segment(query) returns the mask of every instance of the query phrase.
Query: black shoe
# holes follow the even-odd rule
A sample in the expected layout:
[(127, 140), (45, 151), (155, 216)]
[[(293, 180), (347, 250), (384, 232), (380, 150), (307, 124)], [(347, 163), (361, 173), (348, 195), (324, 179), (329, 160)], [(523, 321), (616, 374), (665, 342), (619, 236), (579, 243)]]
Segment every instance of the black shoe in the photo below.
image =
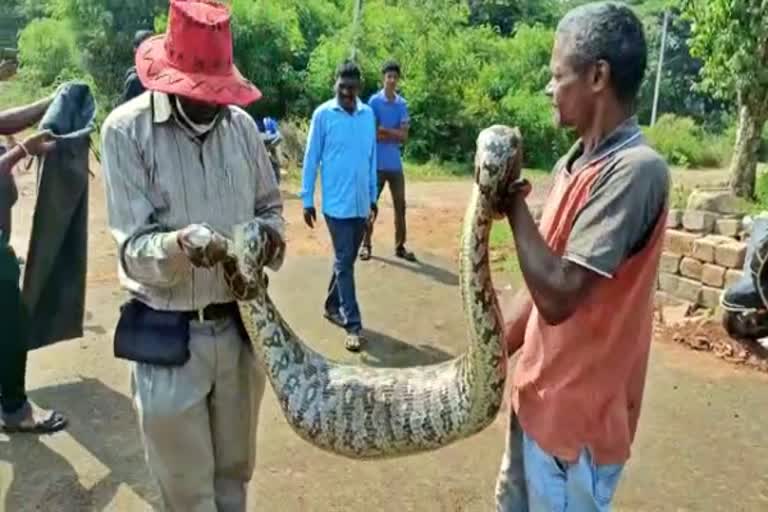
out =
[(338, 327), (343, 328), (345, 327), (345, 323), (340, 313), (339, 312), (325, 311), (324, 318), (330, 322)]
[(416, 256), (411, 252), (405, 249), (404, 247), (397, 248), (395, 253), (396, 257), (403, 259), (410, 262), (416, 262), (417, 260)]

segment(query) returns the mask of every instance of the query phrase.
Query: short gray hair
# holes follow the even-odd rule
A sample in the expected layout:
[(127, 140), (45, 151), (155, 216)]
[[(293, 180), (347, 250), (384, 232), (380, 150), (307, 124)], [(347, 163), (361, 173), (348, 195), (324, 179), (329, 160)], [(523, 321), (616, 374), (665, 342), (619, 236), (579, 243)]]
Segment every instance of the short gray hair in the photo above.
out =
[(557, 39), (565, 44), (565, 49), (572, 65), (579, 71), (601, 59), (610, 64), (612, 85), (617, 96), (622, 102), (631, 102), (636, 98), (643, 80), (647, 64), (647, 46), (642, 23), (631, 9), (623, 4), (611, 2), (594, 2), (577, 7), (567, 13), (557, 27)]

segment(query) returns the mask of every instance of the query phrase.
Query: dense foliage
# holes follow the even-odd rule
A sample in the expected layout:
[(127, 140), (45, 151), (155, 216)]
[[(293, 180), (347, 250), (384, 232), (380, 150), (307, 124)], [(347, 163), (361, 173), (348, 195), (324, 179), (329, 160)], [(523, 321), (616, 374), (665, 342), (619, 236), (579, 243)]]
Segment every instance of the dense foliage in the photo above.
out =
[[(413, 125), (406, 151), (410, 159), (466, 160), (471, 154), (478, 131), (494, 122), (520, 125), (524, 136), (526, 165), (548, 169), (572, 141), (572, 135), (553, 126), (549, 100), (543, 95), (555, 25), (565, 9), (582, 2), (555, 0), (366, 0), (359, 32), (352, 26), (353, 2), (349, 0), (232, 0), (236, 61), (241, 70), (265, 92), (265, 99), (249, 108), (256, 115), (272, 115), (282, 119), (307, 119), (315, 107), (332, 95), (333, 70), (340, 61), (350, 56), (354, 39), (358, 44), (357, 56), (365, 75), (365, 98), (378, 88), (380, 63), (389, 58), (397, 59), (403, 66), (402, 92), (409, 103)], [(143, 28), (165, 29), (167, 0), (8, 0), (26, 25), (19, 36), (22, 79), (43, 87), (77, 75), (94, 84), (104, 116), (119, 94), (125, 70), (132, 61), (131, 39), (135, 30)], [(668, 63), (662, 80), (661, 111), (688, 117), (695, 121), (669, 124), (669, 119), (653, 133), (668, 133), (677, 129), (696, 134), (684, 140), (693, 141), (704, 132), (700, 125), (721, 130), (731, 121), (725, 100), (715, 100), (707, 91), (693, 91), (701, 65), (689, 55), (687, 43), (691, 25), (677, 18), (670, 28)], [(661, 22), (660, 14), (669, 2), (662, 0), (638, 0), (631, 2), (646, 22), (650, 49), (649, 68), (639, 107), (641, 122), (649, 121)], [(699, 161), (700, 152), (675, 148), (662, 150), (674, 162), (695, 165), (712, 162), (711, 154)], [(659, 139), (661, 149), (670, 146)]]
[(739, 118), (736, 142), (731, 167), (731, 187), (738, 194), (746, 198), (754, 197), (757, 161), (759, 155), (763, 128), (768, 118), (768, 3), (763, 0), (683, 0), (685, 17), (693, 22), (691, 52), (703, 61), (701, 88), (724, 98), (737, 98)]

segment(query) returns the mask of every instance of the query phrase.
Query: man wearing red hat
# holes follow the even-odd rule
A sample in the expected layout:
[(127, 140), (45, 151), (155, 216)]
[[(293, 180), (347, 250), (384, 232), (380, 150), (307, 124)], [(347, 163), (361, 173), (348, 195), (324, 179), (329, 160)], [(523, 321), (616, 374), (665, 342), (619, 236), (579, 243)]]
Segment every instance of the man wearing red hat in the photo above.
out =
[(147, 91), (112, 111), (102, 128), (103, 163), (111, 231), (119, 247), (119, 278), (132, 298), (123, 307), (115, 335), (115, 354), (132, 362), (132, 389), (148, 465), (160, 488), (163, 508), (174, 511), (246, 511), (246, 491), (254, 466), (257, 418), (264, 387), (264, 375), (256, 365), (221, 264), (226, 255), (224, 239), (230, 237), (233, 225), (254, 220), (264, 229), (269, 241), (262, 259), (275, 271), (282, 265), (284, 252), (282, 202), (269, 159), (253, 119), (235, 105), (246, 106), (262, 97), (258, 89), (241, 76), (233, 64), (230, 12), (224, 5), (210, 1), (171, 0), (167, 34), (146, 39), (136, 52), (136, 72)]

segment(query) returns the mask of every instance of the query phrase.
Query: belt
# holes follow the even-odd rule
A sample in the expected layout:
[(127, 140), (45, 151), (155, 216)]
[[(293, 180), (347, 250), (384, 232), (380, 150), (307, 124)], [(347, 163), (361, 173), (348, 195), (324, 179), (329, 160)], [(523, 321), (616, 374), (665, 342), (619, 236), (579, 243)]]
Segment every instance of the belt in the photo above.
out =
[(202, 309), (190, 311), (185, 311), (182, 313), (190, 319), (188, 320), (196, 320), (200, 322), (207, 321), (216, 321), (231, 317), (236, 315), (238, 311), (236, 302), (228, 302), (230, 303), (216, 304), (211, 304)]

